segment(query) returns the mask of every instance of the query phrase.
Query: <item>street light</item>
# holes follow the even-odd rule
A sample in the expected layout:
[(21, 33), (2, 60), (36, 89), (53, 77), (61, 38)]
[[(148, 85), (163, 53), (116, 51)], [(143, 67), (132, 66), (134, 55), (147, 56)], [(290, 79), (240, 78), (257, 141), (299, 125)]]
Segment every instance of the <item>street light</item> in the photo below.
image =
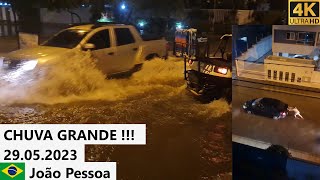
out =
[(183, 25), (182, 22), (177, 22), (176, 25), (176, 29), (183, 29)]
[(141, 20), (138, 22), (138, 26), (141, 28), (143, 28), (146, 24), (147, 23), (143, 20)]
[(122, 2), (121, 9), (124, 10), (126, 9), (126, 5), (123, 3)]
[(9, 6), (10, 8), (11, 4), (10, 3), (4, 2), (0, 2), (0, 6)]

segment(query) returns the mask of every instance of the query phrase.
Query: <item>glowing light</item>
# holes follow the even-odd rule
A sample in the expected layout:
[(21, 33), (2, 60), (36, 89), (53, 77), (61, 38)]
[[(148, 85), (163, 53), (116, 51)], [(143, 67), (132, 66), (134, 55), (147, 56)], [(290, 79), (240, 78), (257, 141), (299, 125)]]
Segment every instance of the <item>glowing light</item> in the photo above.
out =
[(27, 61), (21, 65), (21, 69), (25, 71), (33, 70), (36, 66), (38, 62), (37, 60), (30, 60), (32, 61)]
[(241, 38), (239, 39), (246, 42), (247, 42), (247, 37), (243, 37)]
[(181, 22), (177, 22), (176, 24), (176, 28), (179, 29), (183, 29), (183, 24)]
[(222, 74), (227, 74), (228, 70), (227, 68), (220, 68), (220, 66), (217, 70), (217, 72), (221, 73)]
[(85, 33), (87, 31), (83, 30), (78, 30), (77, 32), (81, 34)]
[(113, 20), (109, 18), (105, 17), (103, 17), (97, 20), (99, 22), (113, 22)]
[(144, 25), (144, 22), (140, 22), (139, 25), (140, 27), (144, 27), (145, 23)]
[(21, 77), (27, 72), (31, 70), (35, 69), (35, 68), (38, 63), (38, 61), (36, 60), (29, 60), (31, 61), (26, 61), (21, 64), (15, 69), (10, 71), (6, 74), (2, 78), (10, 82), (18, 82)]
[(121, 5), (121, 9), (124, 10), (126, 9), (126, 5), (124, 3)]
[(138, 22), (138, 26), (141, 28), (143, 28), (146, 24), (147, 23), (143, 20), (141, 20)]
[(6, 2), (0, 2), (0, 6), (11, 6), (11, 4)]

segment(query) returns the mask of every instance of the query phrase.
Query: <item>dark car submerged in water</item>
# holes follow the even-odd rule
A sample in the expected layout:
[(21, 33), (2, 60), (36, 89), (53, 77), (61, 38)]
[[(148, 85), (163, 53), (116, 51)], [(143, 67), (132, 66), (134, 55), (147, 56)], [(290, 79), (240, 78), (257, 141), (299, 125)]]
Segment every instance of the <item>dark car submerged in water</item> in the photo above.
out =
[(285, 118), (288, 114), (288, 104), (285, 103), (277, 99), (269, 98), (256, 98), (258, 99), (253, 99), (248, 101), (243, 104), (243, 109), (249, 114), (254, 114), (266, 117), (272, 118), (277, 120), (280, 119)]

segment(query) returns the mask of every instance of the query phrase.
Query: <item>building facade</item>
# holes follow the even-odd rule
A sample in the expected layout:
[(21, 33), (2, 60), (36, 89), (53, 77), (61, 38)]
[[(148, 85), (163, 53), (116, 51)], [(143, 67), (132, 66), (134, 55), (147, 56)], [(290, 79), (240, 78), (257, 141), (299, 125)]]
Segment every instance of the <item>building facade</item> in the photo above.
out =
[(272, 47), (274, 55), (292, 58), (296, 58), (309, 59), (318, 60), (320, 53), (319, 49), (320, 41), (320, 27), (316, 26), (297, 26), (277, 25), (273, 25), (273, 40)]
[(273, 55), (265, 59), (265, 79), (269, 81), (281, 82), (281, 83), (298, 85), (303, 86), (315, 88), (320, 88), (320, 79), (319, 62), (320, 53), (319, 49), (320, 41), (320, 27), (314, 26), (301, 26), (273, 25), (273, 34), (272, 47)]
[(18, 21), (18, 17), (13, 11), (10, 5), (11, 4), (5, 4), (2, 2), (0, 2), (0, 36), (8, 36), (13, 35), (16, 33), (16, 29), (17, 27), (15, 25), (16, 21)]

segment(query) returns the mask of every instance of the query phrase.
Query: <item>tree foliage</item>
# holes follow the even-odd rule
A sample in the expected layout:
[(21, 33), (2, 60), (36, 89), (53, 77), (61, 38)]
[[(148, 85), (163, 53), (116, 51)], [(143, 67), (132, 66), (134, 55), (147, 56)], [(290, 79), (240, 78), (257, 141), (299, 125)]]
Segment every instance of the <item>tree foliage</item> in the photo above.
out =
[(146, 1), (144, 0), (132, 0), (131, 4), (133, 4), (136, 11), (142, 11), (147, 10), (151, 12), (153, 16), (162, 17), (178, 17), (182, 18), (184, 15), (184, 0), (151, 0)]

